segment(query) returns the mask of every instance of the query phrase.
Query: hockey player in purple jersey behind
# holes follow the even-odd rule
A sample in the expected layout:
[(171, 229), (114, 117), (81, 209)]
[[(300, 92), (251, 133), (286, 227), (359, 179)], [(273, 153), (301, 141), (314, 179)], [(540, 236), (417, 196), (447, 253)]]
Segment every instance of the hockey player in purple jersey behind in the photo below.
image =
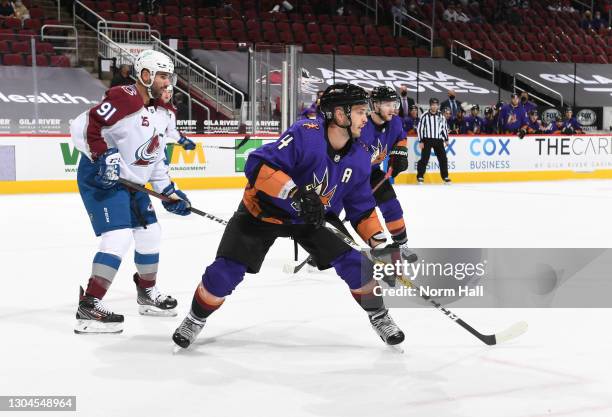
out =
[(582, 134), (583, 130), (581, 125), (573, 115), (573, 109), (567, 105), (564, 110), (565, 117), (563, 120), (563, 125), (562, 134)]
[(275, 142), (265, 145), (250, 153), (244, 170), (248, 180), (241, 203), (227, 225), (218, 248), (216, 259), (206, 269), (192, 299), (191, 310), (173, 334), (173, 341), (184, 349), (195, 341), (210, 315), (222, 305), (225, 299), (243, 279), (246, 272), (258, 273), (269, 249), (278, 237), (291, 237), (309, 253), (320, 269), (334, 268), (336, 272), (347, 284), (353, 297), (367, 313), (372, 327), (385, 343), (393, 345), (404, 341), (404, 334), (393, 321), (384, 305), (382, 297), (375, 295), (376, 282), (372, 278), (372, 265), (357, 251), (351, 248), (323, 225), (327, 214), (338, 215), (343, 208), (348, 218), (363, 240), (373, 247), (381, 245), (386, 239), (375, 211), (375, 203), (370, 186), (370, 155), (357, 139), (367, 120), (368, 100), (367, 93), (362, 88), (346, 84), (338, 84), (328, 87), (321, 99), (320, 105), (325, 120), (302, 120), (295, 123)]
[(505, 105), (501, 108), (500, 115), (501, 133), (518, 133), (522, 129), (526, 129), (527, 121), (525, 115), (524, 109), (520, 103), (518, 95), (514, 92), (511, 96), (511, 103)]
[(402, 208), (392, 185), (387, 181), (382, 182), (386, 175), (380, 168), (381, 163), (389, 156), (389, 168), (391, 175), (395, 177), (408, 168), (406, 133), (403, 128), (401, 118), (394, 113), (399, 105), (399, 98), (394, 89), (386, 86), (373, 88), (370, 96), (372, 111), (364, 128), (361, 133), (361, 140), (368, 145), (371, 156), (372, 169), (370, 179), (372, 188), (378, 187), (373, 194), (379, 208), (385, 220), (386, 226), (394, 241), (400, 249), (403, 258), (412, 262), (416, 260), (416, 255), (407, 248), (407, 233)]
[(484, 120), (479, 116), (480, 108), (478, 105), (473, 105), (471, 108), (471, 115), (466, 118), (465, 121), (466, 130), (467, 134), (474, 135), (480, 134), (482, 132), (482, 128), (484, 124)]

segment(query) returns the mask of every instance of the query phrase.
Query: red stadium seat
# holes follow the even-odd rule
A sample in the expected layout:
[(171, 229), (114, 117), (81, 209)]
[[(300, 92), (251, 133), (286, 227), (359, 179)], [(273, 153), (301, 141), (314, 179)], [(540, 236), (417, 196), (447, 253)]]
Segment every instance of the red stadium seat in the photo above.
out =
[(25, 41), (22, 41), (18, 42), (13, 42), (12, 45), (12, 52), (15, 53), (30, 53), (31, 51), (31, 47), (29, 42)]
[(414, 56), (414, 52), (412, 48), (410, 47), (400, 47), (399, 50), (399, 55), (402, 57), (412, 57)]
[(357, 55), (365, 56), (368, 55), (368, 51), (366, 47), (362, 45), (356, 45), (358, 46), (354, 46), (353, 51), (354, 54)]
[(353, 49), (351, 45), (346, 45), (342, 44), (338, 46), (338, 54), (343, 55), (352, 55), (353, 53)]
[(196, 28), (198, 24), (196, 19), (194, 17), (190, 16), (185, 16), (181, 18), (181, 23), (184, 28), (188, 27), (191, 28)]
[(368, 49), (369, 54), (373, 56), (383, 56), (384, 54), (383, 49), (379, 46), (370, 46)]
[(276, 25), (276, 30), (278, 30), (280, 32), (289, 32), (291, 29), (291, 27), (289, 23), (287, 22), (277, 22)]
[(325, 44), (321, 47), (323, 55), (324, 54), (332, 54), (335, 48), (334, 45), (326, 44)]
[(21, 65), (21, 66), (25, 65), (25, 63), (22, 55), (20, 54), (7, 54), (3, 56), (3, 64), (8, 66), (17, 65)]
[(2, 20), (4, 20), (4, 27), (10, 29), (14, 29), (18, 30), (22, 28), (21, 20), (17, 18), (9, 17)]
[(201, 49), (202, 47), (201, 41), (198, 39), (188, 39), (187, 44), (188, 48), (191, 49)]
[(23, 23), (23, 28), (26, 29), (34, 30), (35, 31), (39, 31), (41, 27), (41, 23), (39, 19), (26, 19)]
[[(47, 56), (38, 54), (37, 56), (36, 54), (36, 65), (39, 66), (48, 66), (49, 62)], [(26, 65), (31, 66), (32, 64), (32, 57), (33, 56), (29, 55), (26, 58)]]
[(386, 46), (388, 47), (384, 47), (384, 55), (388, 57), (395, 57), (399, 56), (397, 48), (390, 46)]
[(202, 49), (207, 50), (217, 50), (219, 49), (219, 45), (217, 41), (211, 40), (206, 40), (202, 42)]
[(230, 33), (228, 29), (224, 28), (218, 28), (216, 29), (215, 30), (215, 37), (219, 40), (227, 40), (231, 39)]
[(39, 20), (44, 18), (44, 10), (40, 8), (36, 7), (29, 8), (30, 16), (33, 19), (39, 19)]
[(54, 67), (69, 67), (70, 65), (70, 59), (65, 55), (51, 55), (51, 66)]
[(39, 42), (41, 43), (37, 43), (36, 47), (37, 53), (42, 54), (51, 54), (49, 55), (55, 54), (55, 50), (52, 44), (47, 42)]
[(11, 51), (8, 41), (0, 41), (0, 54), (10, 53)]
[(416, 48), (414, 52), (417, 57), (422, 58), (430, 56), (430, 52), (426, 49), (422, 48)]
[(221, 50), (228, 51), (236, 51), (238, 46), (237, 42), (231, 41), (223, 41), (219, 43), (220, 47)]
[(296, 32), (298, 33), (294, 33), (294, 38), (296, 43), (301, 44), (305, 44), (310, 43), (310, 40), (307, 33), (305, 32)]
[(519, 56), (521, 61), (533, 61), (533, 57), (531, 53), (529, 52), (521, 52)]
[(312, 43), (304, 45), (304, 52), (307, 53), (319, 54), (321, 53), (321, 49), (318, 44), (315, 44)]

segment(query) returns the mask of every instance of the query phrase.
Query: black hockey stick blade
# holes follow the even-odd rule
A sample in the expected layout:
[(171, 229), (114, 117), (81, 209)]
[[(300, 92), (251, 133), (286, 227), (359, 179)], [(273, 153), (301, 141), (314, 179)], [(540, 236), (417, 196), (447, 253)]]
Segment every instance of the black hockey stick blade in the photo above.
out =
[(250, 135), (248, 134), (235, 146), (208, 146), (220, 149), (236, 150), (239, 149), (247, 143), (250, 139)]
[[(432, 304), (436, 308), (480, 340), (487, 345), (495, 345), (509, 341), (514, 339), (526, 332), (528, 327), (527, 323), (523, 321), (519, 322), (500, 332), (490, 335), (485, 335), (479, 332), (460, 318), (454, 313), (444, 307), (439, 303), (427, 296), (420, 296), (424, 299)], [(361, 248), (352, 238), (348, 236), (333, 225), (326, 225), (325, 227), (350, 246), (355, 249), (363, 253), (365, 248)], [(409, 287), (413, 286), (410, 280), (403, 277), (398, 277), (398, 281), (404, 286)], [(367, 247), (367, 252), (370, 259), (374, 262), (383, 262), (376, 258)]]

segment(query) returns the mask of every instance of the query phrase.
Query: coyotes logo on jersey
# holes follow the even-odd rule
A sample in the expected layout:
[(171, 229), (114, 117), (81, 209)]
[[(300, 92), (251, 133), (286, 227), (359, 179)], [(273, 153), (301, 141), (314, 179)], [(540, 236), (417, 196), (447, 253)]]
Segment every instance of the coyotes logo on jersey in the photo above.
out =
[(155, 162), (159, 154), (160, 146), (159, 137), (154, 129), (153, 135), (150, 139), (139, 147), (135, 152), (135, 160), (131, 165), (140, 166), (147, 166)]
[(331, 190), (327, 191), (328, 185), (328, 170), (326, 169), (324, 174), (321, 180), (318, 179), (316, 173), (313, 172), (313, 184), (308, 186), (309, 189), (314, 189), (319, 196), (324, 206), (327, 208), (331, 207), (331, 200), (336, 192), (337, 184)]
[(319, 130), (320, 128), (319, 124), (315, 123), (308, 122), (310, 123), (305, 123), (302, 125), (304, 128), (312, 130), (313, 129)]
[(371, 164), (374, 165), (380, 164), (386, 158), (388, 150), (386, 144), (384, 147), (382, 144), (380, 140), (381, 139), (377, 139), (377, 143), (376, 145), (372, 145), (370, 146), (371, 150)]

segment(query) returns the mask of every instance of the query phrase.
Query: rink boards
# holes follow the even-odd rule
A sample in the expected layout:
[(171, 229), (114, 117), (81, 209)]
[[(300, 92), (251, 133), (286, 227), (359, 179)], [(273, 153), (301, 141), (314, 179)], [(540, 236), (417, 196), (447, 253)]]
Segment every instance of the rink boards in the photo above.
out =
[[(447, 152), (450, 174), (454, 182), (480, 182), (612, 178), (612, 135), (543, 136), (539, 135), (528, 136), (521, 140), (514, 136), (475, 136), (459, 135), (451, 137)], [(0, 193), (77, 192), (76, 174), (80, 153), (75, 149), (67, 135), (0, 135)], [(240, 188), (247, 184), (242, 170), (248, 154), (259, 146), (274, 140), (275, 136), (264, 136), (254, 137), (238, 150), (218, 149), (214, 146), (235, 146), (243, 137), (227, 135), (190, 135), (197, 145), (195, 150), (187, 151), (177, 146), (170, 145), (167, 149), (171, 175), (183, 189)], [(421, 156), (415, 138), (409, 138), (409, 170), (395, 179), (397, 183), (410, 184), (415, 183), (416, 163)], [(431, 156), (425, 181), (433, 183), (440, 181), (436, 156)]]

